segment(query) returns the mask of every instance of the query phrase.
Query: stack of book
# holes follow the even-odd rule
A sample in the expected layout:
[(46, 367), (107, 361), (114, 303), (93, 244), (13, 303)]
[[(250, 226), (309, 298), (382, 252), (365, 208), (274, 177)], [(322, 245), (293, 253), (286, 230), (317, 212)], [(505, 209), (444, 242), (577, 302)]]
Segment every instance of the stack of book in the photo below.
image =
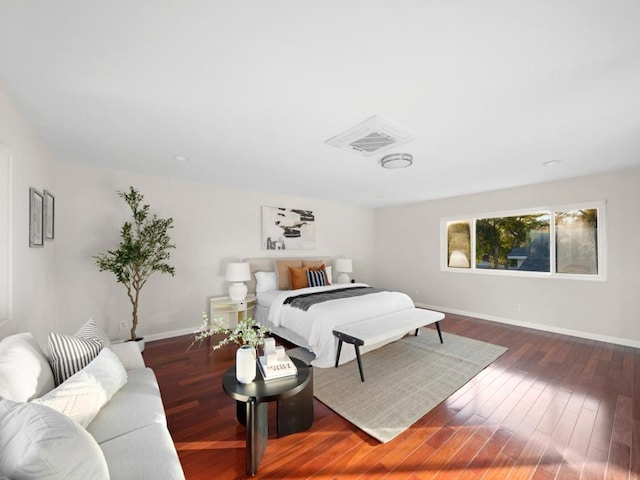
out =
[(268, 380), (297, 375), (297, 368), (285, 352), (284, 347), (280, 346), (276, 347), (274, 338), (266, 338), (264, 348), (264, 355), (259, 357), (258, 365), (265, 381)]

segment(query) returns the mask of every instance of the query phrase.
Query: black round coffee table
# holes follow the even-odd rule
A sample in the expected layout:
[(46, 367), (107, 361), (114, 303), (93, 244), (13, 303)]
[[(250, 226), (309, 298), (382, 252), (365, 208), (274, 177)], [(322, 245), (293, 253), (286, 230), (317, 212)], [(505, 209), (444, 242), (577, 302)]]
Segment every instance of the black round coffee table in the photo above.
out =
[(306, 430), (311, 427), (313, 420), (313, 379), (312, 368), (297, 358), (291, 358), (298, 370), (298, 375), (265, 381), (258, 367), (256, 379), (247, 385), (237, 381), (235, 365), (229, 368), (223, 377), (223, 389), (231, 397), (236, 400), (236, 415), (239, 422), (246, 426), (247, 436), (246, 457), (247, 475), (255, 475), (267, 445), (268, 433), (268, 402), (277, 400), (277, 433), (279, 437)]

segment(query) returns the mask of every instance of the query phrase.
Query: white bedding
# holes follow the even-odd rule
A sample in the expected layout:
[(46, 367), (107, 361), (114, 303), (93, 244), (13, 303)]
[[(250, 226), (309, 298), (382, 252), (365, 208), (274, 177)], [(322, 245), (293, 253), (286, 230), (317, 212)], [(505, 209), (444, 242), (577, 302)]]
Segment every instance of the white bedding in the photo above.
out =
[[(261, 292), (258, 296), (258, 305), (262, 322), (273, 329), (275, 333), (311, 350), (315, 355), (312, 365), (319, 368), (334, 367), (337, 348), (337, 340), (331, 332), (337, 326), (401, 310), (415, 308), (414, 303), (408, 295), (398, 292), (385, 291), (343, 299), (327, 301), (313, 305), (306, 311), (284, 304), (285, 299), (294, 295), (344, 288), (350, 285), (335, 284), (323, 287), (312, 287), (296, 290)], [(355, 350), (346, 344), (342, 350), (340, 365), (355, 358)], [(362, 352), (381, 346), (381, 344), (366, 348), (362, 348)], [(350, 286), (368, 286), (365, 284), (357, 283)], [(267, 307), (269, 311), (265, 319)], [(289, 331), (293, 335), (286, 335)], [(304, 339), (304, 343), (298, 340)]]

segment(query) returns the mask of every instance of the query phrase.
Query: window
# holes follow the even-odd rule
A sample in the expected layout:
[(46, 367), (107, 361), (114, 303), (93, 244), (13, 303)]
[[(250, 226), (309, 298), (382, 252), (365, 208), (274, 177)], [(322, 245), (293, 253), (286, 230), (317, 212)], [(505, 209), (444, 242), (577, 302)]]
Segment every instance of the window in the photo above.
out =
[(560, 276), (603, 279), (604, 214), (604, 202), (595, 202), (587, 205), (566, 206), (503, 214), (480, 215), (463, 219), (443, 219), (443, 265), (446, 270), (507, 273)]
[(471, 230), (469, 221), (463, 222), (454, 222), (449, 224), (447, 230), (448, 239), (447, 243), (448, 249), (448, 266), (451, 268), (470, 268), (470, 264), (469, 260), (471, 252), (471, 238), (470, 234)]
[(561, 273), (598, 275), (598, 209), (590, 209), (562, 211), (556, 212), (555, 218), (556, 232), (556, 272)]
[(495, 269), (529, 271), (550, 272), (549, 241), (549, 212), (540, 212), (534, 214), (515, 216), (484, 218), (476, 220), (476, 267), (484, 269)]

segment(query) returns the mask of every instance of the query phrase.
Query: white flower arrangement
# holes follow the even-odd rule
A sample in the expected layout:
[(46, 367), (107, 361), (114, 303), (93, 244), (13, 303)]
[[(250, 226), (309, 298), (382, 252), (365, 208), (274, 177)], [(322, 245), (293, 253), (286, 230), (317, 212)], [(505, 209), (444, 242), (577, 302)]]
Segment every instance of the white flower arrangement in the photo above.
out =
[(223, 325), (222, 316), (215, 316), (212, 322), (204, 312), (202, 315), (202, 323), (198, 329), (194, 332), (195, 336), (193, 344), (197, 342), (200, 343), (207, 338), (219, 334), (224, 334), (226, 337), (219, 341), (216, 345), (212, 346), (212, 350), (217, 350), (230, 343), (235, 343), (241, 346), (247, 345), (256, 348), (259, 346), (263, 346), (265, 337), (270, 331), (267, 327), (257, 324), (254, 319), (250, 317), (239, 320), (235, 329), (230, 329)]

